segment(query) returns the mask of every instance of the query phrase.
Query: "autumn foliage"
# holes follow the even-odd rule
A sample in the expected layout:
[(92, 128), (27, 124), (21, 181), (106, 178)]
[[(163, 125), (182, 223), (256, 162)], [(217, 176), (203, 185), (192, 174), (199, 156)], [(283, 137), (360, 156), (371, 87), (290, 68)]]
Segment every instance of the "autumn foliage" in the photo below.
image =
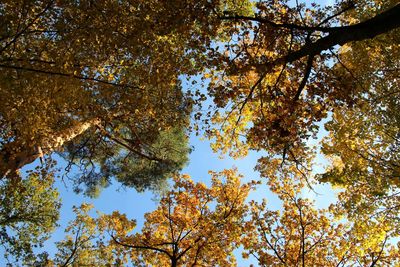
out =
[[(400, 175), (400, 118), (399, 107), (400, 5), (398, 0), (361, 0), (339, 1), (332, 5), (284, 0), (207, 0), (165, 1), (116, 0), (94, 1), (35, 0), (31, 1), (1, 1), (0, 9), (0, 238), (8, 259), (37, 266), (236, 266), (236, 254), (251, 259), (262, 266), (398, 266), (400, 257), (397, 242), (399, 237)], [(158, 207), (146, 214), (143, 229), (136, 229), (136, 222), (117, 211), (94, 216), (91, 205), (85, 204), (74, 208), (76, 217), (66, 228), (66, 238), (56, 244), (57, 251), (53, 256), (45, 251), (36, 253), (35, 246), (41, 246), (56, 226), (60, 201), (53, 182), (71, 177), (74, 191), (92, 196), (101, 196), (101, 189), (115, 182), (140, 191), (151, 189), (160, 193)], [(244, 157), (252, 150), (261, 152), (255, 167), (261, 176), (250, 182), (234, 170), (210, 171), (211, 179), (195, 183), (188, 175), (178, 174), (189, 160), (189, 137), (191, 133), (203, 135), (211, 141), (214, 152), (237, 158)], [(337, 198), (325, 209), (304, 195), (319, 184), (334, 186)], [(279, 198), (280, 207), (271, 207), (267, 200), (252, 200), (254, 195), (263, 195), (266, 187)], [(53, 160), (55, 153), (60, 157), (60, 166)], [(322, 171), (317, 165), (322, 162), (325, 166)], [(32, 163), (41, 165), (29, 170)]]

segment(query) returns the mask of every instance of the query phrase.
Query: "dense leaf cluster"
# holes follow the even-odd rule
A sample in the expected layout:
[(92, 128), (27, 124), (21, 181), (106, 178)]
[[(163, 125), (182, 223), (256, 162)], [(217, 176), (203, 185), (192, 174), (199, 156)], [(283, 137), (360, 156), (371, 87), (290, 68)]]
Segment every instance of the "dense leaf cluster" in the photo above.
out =
[[(393, 244), (398, 237), (400, 197), (399, 132), (400, 6), (397, 0), (374, 0), (340, 1), (331, 6), (288, 1), (205, 0), (169, 1), (154, 0), (92, 1), (36, 0), (32, 1), (1, 1), (0, 6), (0, 134), (0, 238), (7, 252), (29, 264), (71, 266), (89, 265), (104, 266), (132, 263), (139, 265), (172, 265), (228, 266), (236, 264), (232, 252), (242, 244), (245, 258), (253, 255), (262, 266), (369, 266), (398, 264), (399, 250)], [(75, 208), (76, 218), (68, 227), (66, 239), (57, 244), (59, 251), (53, 259), (45, 253), (34, 259), (32, 247), (41, 243), (56, 225), (58, 202), (50, 156), (57, 152), (67, 161), (66, 174), (73, 176), (76, 191), (94, 196), (115, 180), (139, 191), (164, 187), (168, 178), (174, 177), (174, 189), (166, 190), (156, 211), (147, 214), (143, 232), (131, 233), (136, 223), (117, 212), (95, 218), (89, 216), (90, 205)], [(212, 149), (236, 157), (245, 156), (249, 150), (264, 151), (256, 166), (261, 175), (260, 183), (264, 183), (282, 200), (282, 210), (272, 210), (266, 203), (246, 202), (247, 193), (258, 183), (242, 184), (237, 174), (230, 170), (212, 174), (212, 185), (195, 184), (188, 177), (177, 174), (188, 161), (188, 137), (193, 109), (197, 131), (203, 122), (205, 135), (213, 141)], [(302, 196), (307, 187), (312, 189), (318, 181), (340, 187), (337, 202), (327, 209), (317, 209), (312, 201)], [(49, 166), (23, 176), (20, 169), (39, 159)], [(330, 161), (322, 173), (315, 175), (316, 155)], [(311, 144), (323, 125), (327, 133), (315, 148)], [(193, 88), (182, 88), (182, 77), (194, 78)], [(212, 110), (203, 110), (208, 100), (205, 90), (213, 103)]]

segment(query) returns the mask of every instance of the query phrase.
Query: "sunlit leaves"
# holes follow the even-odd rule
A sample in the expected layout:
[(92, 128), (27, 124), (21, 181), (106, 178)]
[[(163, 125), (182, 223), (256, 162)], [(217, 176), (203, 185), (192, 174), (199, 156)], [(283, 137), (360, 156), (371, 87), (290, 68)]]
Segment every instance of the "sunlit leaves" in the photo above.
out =
[(29, 173), (24, 179), (2, 180), (0, 187), (0, 239), (5, 252), (5, 258), (8, 258), (10, 262), (18, 261), (28, 262), (33, 259), (34, 249), (42, 246), (44, 241), (48, 238), (57, 225), (57, 221), (59, 217), (60, 200), (57, 190), (53, 187), (54, 179), (53, 172), (49, 166), (37, 168)]
[[(246, 233), (242, 239), (245, 257), (255, 257), (261, 266), (351, 266), (358, 263), (364, 266), (372, 266), (383, 263), (388, 264), (393, 264), (397, 262), (399, 253), (398, 249), (389, 243), (396, 240), (391, 238), (397, 233), (389, 221), (382, 217), (376, 220), (366, 219), (353, 222), (338, 219), (335, 215), (335, 206), (333, 205), (328, 209), (317, 209), (313, 201), (302, 196), (304, 189), (304, 183), (299, 183), (301, 174), (288, 170), (281, 172), (287, 176), (281, 176), (279, 180), (274, 180), (272, 189), (282, 201), (282, 208), (278, 210), (270, 209), (265, 199), (262, 203), (251, 202), (251, 219), (246, 224)], [(291, 172), (291, 176), (286, 175)]]
[(399, 35), (397, 30), (390, 34), (379, 36), (373, 40), (353, 44), (340, 52), (340, 61), (335, 68), (352, 76), (354, 84), (351, 90), (357, 94), (357, 98), (351, 107), (334, 110), (331, 121), (325, 125), (330, 134), (323, 142), (323, 153), (331, 159), (332, 163), (325, 174), (319, 177), (321, 181), (327, 181), (346, 188), (339, 196), (339, 200), (343, 208), (349, 212), (354, 217), (362, 216), (361, 214), (365, 213), (372, 217), (384, 215), (393, 219), (399, 216), (397, 210), (392, 208), (398, 206), (399, 174), (398, 160), (399, 156), (398, 138), (399, 124), (399, 116), (396, 107), (399, 103), (398, 86), (399, 73), (398, 68), (399, 63), (398, 58), (397, 40)]
[[(328, 116), (328, 112), (343, 106), (353, 106), (366, 90), (359, 84), (358, 75), (353, 73), (352, 59), (345, 63), (345, 67), (341, 66), (345, 46), (359, 45), (371, 49), (374, 42), (382, 42), (382, 33), (387, 33), (390, 39), (396, 36), (389, 28), (385, 31), (385, 25), (395, 20), (394, 16), (389, 16), (391, 8), (395, 9), (393, 3), (381, 3), (369, 1), (368, 5), (377, 8), (365, 10), (365, 6), (347, 2), (339, 2), (333, 7), (322, 7), (315, 4), (309, 6), (303, 3), (290, 5), (286, 1), (258, 2), (252, 15), (244, 15), (234, 12), (221, 15), (221, 19), (232, 24), (235, 30), (231, 32), (231, 37), (217, 53), (214, 49), (212, 55), (217, 59), (213, 69), (209, 92), (214, 98), (215, 103), (220, 110), (215, 113), (214, 119), (222, 128), (211, 131), (210, 137), (216, 140), (215, 147), (225, 153), (228, 146), (220, 145), (218, 140), (232, 140), (233, 147), (238, 139), (252, 149), (262, 149), (274, 155), (284, 155), (290, 150), (305, 149), (307, 140), (311, 137), (315, 137), (319, 127), (318, 123)], [(388, 10), (377, 28), (383, 30), (368, 37), (365, 31), (356, 33), (362, 36), (352, 40), (356, 34), (351, 32), (353, 28), (339, 27), (364, 21), (368, 25), (368, 19)], [(358, 67), (370, 57), (353, 58)], [(381, 54), (383, 58), (373, 62), (391, 61), (389, 55)], [(378, 70), (375, 63), (367, 64), (371, 69)], [(337, 49), (334, 45), (342, 45), (343, 49)], [(230, 126), (226, 126), (226, 121), (233, 121)], [(361, 15), (370, 12), (368, 17)], [(246, 113), (245, 106), (249, 106)]]
[(143, 228), (139, 231), (134, 231), (137, 221), (128, 219), (125, 215), (116, 211), (109, 215), (101, 214), (96, 218), (90, 215), (91, 205), (84, 204), (79, 207), (73, 207), (76, 217), (66, 228), (67, 237), (56, 244), (58, 251), (52, 261), (49, 257), (44, 262), (67, 266), (84, 265), (107, 266), (112, 263), (117, 265), (131, 263), (137, 266), (181, 266), (185, 265), (206, 266), (235, 266), (236, 260), (232, 253), (239, 245), (240, 238), (244, 233), (244, 221), (248, 209), (245, 202), (250, 190), (254, 188), (255, 182), (242, 184), (240, 175), (234, 170), (225, 170), (219, 173), (211, 172), (211, 186), (193, 182), (188, 175), (174, 176), (174, 187), (163, 195), (156, 210), (145, 214), (145, 222)]
[[(90, 190), (97, 191), (100, 185), (108, 185), (115, 174), (107, 169), (107, 161), (118, 161), (116, 165), (123, 165), (124, 159), (139, 165), (146, 165), (143, 172), (135, 172), (136, 177), (129, 177), (121, 172), (118, 177), (126, 185), (135, 186), (140, 190), (158, 183), (182, 167), (187, 157), (170, 156), (164, 151), (180, 149), (175, 143), (165, 144), (163, 155), (157, 155), (160, 140), (166, 135), (180, 143), (188, 143), (184, 136), (191, 107), (182, 91), (178, 78), (180, 74), (192, 74), (204, 68), (200, 63), (205, 39), (211, 40), (216, 29), (200, 22), (206, 20), (207, 8), (218, 6), (219, 2), (197, 1), (186, 3), (155, 1), (106, 1), (102, 2), (84, 1), (73, 2), (65, 1), (10, 1), (2, 4), (0, 13), (2, 17), (0, 63), (2, 71), (1, 100), (3, 104), (0, 110), (1, 130), (0, 176), (15, 176), (20, 168), (45, 154), (60, 152), (73, 165), (77, 165)], [(180, 154), (187, 154), (189, 150), (183, 145)], [(145, 183), (139, 183), (143, 176), (147, 176)], [(152, 179), (151, 173), (158, 172), (158, 176)], [(194, 59), (199, 58), (199, 65)]]
[[(131, 260), (139, 266), (146, 264), (157, 267), (161, 263), (166, 266), (197, 265), (218, 265), (229, 266), (234, 265), (235, 260), (231, 253), (238, 246), (237, 241), (243, 232), (242, 225), (246, 208), (244, 202), (252, 186), (248, 184), (241, 185), (240, 177), (232, 170), (226, 170), (220, 173), (212, 173), (212, 186), (208, 187), (202, 183), (195, 183), (186, 175), (174, 177), (174, 188), (162, 197), (159, 207), (154, 211), (145, 215), (146, 222), (140, 234), (128, 234), (126, 228), (120, 228), (118, 224), (109, 223), (109, 231), (117, 245), (130, 252)], [(123, 215), (120, 222), (124, 221)]]

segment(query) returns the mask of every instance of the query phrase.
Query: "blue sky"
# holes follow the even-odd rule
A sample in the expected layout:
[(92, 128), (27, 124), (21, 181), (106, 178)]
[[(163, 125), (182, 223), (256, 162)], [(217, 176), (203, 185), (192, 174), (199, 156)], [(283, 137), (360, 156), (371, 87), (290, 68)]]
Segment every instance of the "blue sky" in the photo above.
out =
[[(137, 229), (141, 228), (144, 222), (143, 217), (146, 212), (150, 212), (155, 209), (157, 205), (151, 192), (138, 193), (134, 189), (122, 188), (116, 183), (102, 191), (99, 197), (94, 199), (75, 194), (72, 189), (71, 184), (66, 188), (64, 183), (57, 181), (57, 186), (59, 189), (63, 204), (60, 213), (60, 226), (49, 240), (45, 244), (44, 250), (51, 254), (56, 251), (54, 243), (64, 238), (65, 235), (63, 230), (69, 221), (74, 219), (74, 215), (72, 211), (72, 206), (78, 206), (82, 203), (90, 203), (94, 205), (94, 210), (108, 214), (115, 210), (126, 213), (129, 218), (137, 220)], [(183, 169), (182, 173), (186, 173), (190, 175), (194, 181), (201, 181), (207, 184), (210, 182), (209, 170), (218, 171), (229, 168), (237, 168), (239, 173), (244, 175), (244, 182), (250, 180), (259, 178), (259, 174), (253, 170), (261, 153), (250, 152), (248, 156), (244, 158), (235, 160), (228, 156), (221, 159), (218, 154), (212, 152), (209, 141), (200, 139), (199, 137), (192, 135), (190, 141), (194, 149), (190, 156), (190, 163)], [(334, 194), (332, 190), (327, 186), (317, 186), (316, 191), (321, 195), (315, 195), (312, 191), (305, 192), (305, 196), (315, 199), (319, 207), (325, 207), (332, 201)], [(265, 185), (249, 195), (249, 199), (261, 200), (263, 198), (267, 198), (270, 209), (279, 209), (281, 205), (277, 197), (269, 192)], [(236, 252), (239, 267), (240, 266), (248, 266), (252, 263), (258, 266), (254, 258), (246, 260), (241, 259), (240, 251)]]
[[(55, 252), (55, 248), (54, 243), (64, 238), (64, 234), (63, 230), (69, 221), (75, 218), (72, 212), (72, 206), (78, 206), (82, 203), (92, 203), (97, 211), (104, 213), (110, 213), (115, 210), (126, 213), (128, 217), (137, 220), (137, 228), (140, 229), (143, 223), (143, 215), (147, 212), (154, 210), (157, 204), (154, 200), (151, 192), (139, 193), (132, 189), (122, 188), (119, 185), (115, 184), (105, 189), (96, 200), (73, 193), (72, 185), (67, 183), (67, 188), (62, 181), (57, 181), (57, 185), (62, 199), (62, 207), (60, 213), (60, 226), (46, 243), (43, 249), (51, 254)], [(235, 160), (226, 155), (224, 159), (222, 159), (211, 151), (208, 141), (203, 141), (198, 137), (191, 135), (190, 142), (195, 149), (191, 154), (189, 163), (182, 172), (190, 175), (194, 181), (210, 182), (209, 170), (218, 171), (228, 168), (236, 167), (239, 173), (243, 174), (246, 180), (258, 179), (259, 175), (253, 170), (260, 155), (255, 152), (250, 152), (248, 156), (242, 159)], [(327, 186), (319, 186), (315, 189), (321, 195), (316, 195), (312, 192), (303, 193), (310, 198), (316, 199), (319, 207), (324, 207), (331, 202), (334, 197), (334, 192)], [(266, 197), (271, 208), (279, 209), (280, 203), (276, 196), (271, 194), (266, 188), (262, 188), (251, 194), (250, 198), (259, 200)], [(251, 263), (257, 265), (254, 259), (247, 261), (241, 260), (239, 255), (238, 260), (238, 266), (247, 266)], [(4, 260), (0, 259), (0, 263), (4, 264)], [(326, 2), (330, 3), (333, 1), (327, 0)], [(323, 163), (322, 158), (319, 162)]]
[[(146, 212), (150, 212), (155, 209), (157, 205), (151, 192), (138, 193), (134, 189), (122, 188), (119, 185), (115, 184), (103, 190), (99, 197), (95, 199), (88, 198), (74, 193), (70, 184), (67, 189), (64, 183), (57, 181), (57, 186), (59, 189), (63, 204), (60, 213), (60, 226), (53, 235), (51, 239), (46, 242), (44, 250), (51, 254), (56, 251), (54, 243), (64, 238), (64, 234), (63, 230), (68, 222), (74, 219), (74, 215), (72, 211), (72, 206), (78, 206), (82, 203), (90, 203), (94, 205), (94, 210), (104, 213), (110, 213), (115, 210), (126, 213), (129, 218), (137, 220), (137, 229), (141, 228), (144, 222), (143, 217)], [(259, 156), (260, 155), (252, 151), (246, 158), (235, 160), (227, 156), (222, 159), (216, 154), (212, 152), (208, 141), (202, 141), (200, 138), (193, 135), (190, 140), (195, 149), (190, 156), (190, 162), (182, 172), (190, 175), (194, 181), (202, 181), (209, 185), (210, 179), (209, 170), (218, 171), (229, 168), (236, 167), (239, 173), (244, 174), (244, 181), (256, 179), (260, 176), (253, 169)], [(261, 199), (265, 197), (269, 200), (271, 207), (279, 207), (280, 203), (276, 196), (268, 193), (265, 187), (249, 196), (252, 199)], [(239, 266), (246, 264), (247, 267), (250, 263), (255, 264), (254, 258), (245, 262), (238, 259)], [(238, 255), (240, 258), (240, 251)]]

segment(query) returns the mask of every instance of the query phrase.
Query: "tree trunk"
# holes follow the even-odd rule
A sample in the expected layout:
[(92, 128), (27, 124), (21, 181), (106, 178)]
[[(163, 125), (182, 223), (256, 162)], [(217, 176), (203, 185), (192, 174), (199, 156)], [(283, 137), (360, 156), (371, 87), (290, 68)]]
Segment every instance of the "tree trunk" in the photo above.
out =
[(178, 260), (174, 257), (172, 257), (171, 260), (171, 267), (177, 267), (178, 265)]
[(252, 65), (249, 67), (255, 67), (263, 72), (271, 70), (273, 67), (296, 61), (308, 56), (308, 57), (318, 55), (322, 52), (337, 45), (341, 46), (347, 43), (371, 39), (381, 34), (387, 33), (400, 27), (400, 4), (398, 4), (393, 7), (367, 20), (353, 25), (338, 27), (334, 27), (330, 28), (330, 33), (314, 42), (306, 44), (298, 50), (291, 52), (284, 56), (278, 58), (271, 62)]
[(86, 131), (90, 128), (99, 124), (100, 120), (96, 118), (83, 122), (77, 123), (66, 129), (51, 136), (44, 138), (35, 144), (34, 145), (28, 144), (21, 145), (21, 142), (17, 140), (7, 144), (0, 150), (0, 179), (7, 176), (13, 175), (19, 171), (24, 166), (33, 162), (38, 158), (51, 153), (62, 147), (67, 142), (72, 140)]
[(320, 39), (315, 42), (305, 46), (299, 50), (291, 53), (285, 58), (285, 62), (292, 62), (306, 56), (315, 55), (319, 54), (323, 51), (328, 49), (336, 45), (343, 45), (347, 43), (371, 39), (381, 34), (383, 34), (400, 27), (400, 3), (395, 6), (368, 20), (354, 25), (332, 28), (332, 32), (327, 36)]

